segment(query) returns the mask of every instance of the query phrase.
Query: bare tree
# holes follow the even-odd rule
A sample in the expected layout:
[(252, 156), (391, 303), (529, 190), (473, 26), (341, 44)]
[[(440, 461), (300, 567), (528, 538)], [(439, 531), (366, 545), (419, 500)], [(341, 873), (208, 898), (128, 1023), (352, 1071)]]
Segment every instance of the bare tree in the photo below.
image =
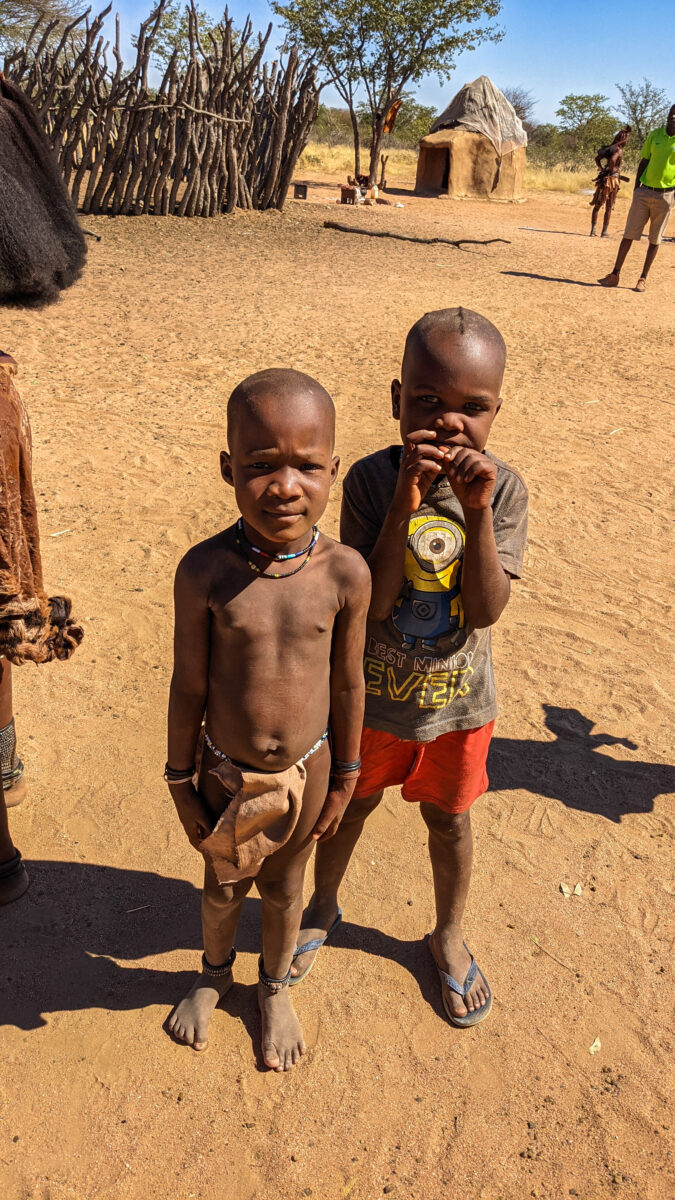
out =
[(531, 91), (519, 85), (501, 88), (502, 92), (512, 106), (528, 132), (530, 131), (534, 124), (533, 117), (535, 108), (538, 102), (533, 96)]

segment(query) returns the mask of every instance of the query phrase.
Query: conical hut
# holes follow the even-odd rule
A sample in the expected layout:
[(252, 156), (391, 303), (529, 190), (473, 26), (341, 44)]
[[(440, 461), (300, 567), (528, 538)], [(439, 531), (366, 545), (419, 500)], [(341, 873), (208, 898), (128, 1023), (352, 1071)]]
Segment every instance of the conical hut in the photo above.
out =
[(512, 105), (487, 76), (483, 75), (463, 87), (433, 124), (430, 134), (420, 140), (415, 192), (443, 194), (453, 198), (477, 197), (504, 200), (518, 200), (522, 198), (526, 155), (527, 135)]

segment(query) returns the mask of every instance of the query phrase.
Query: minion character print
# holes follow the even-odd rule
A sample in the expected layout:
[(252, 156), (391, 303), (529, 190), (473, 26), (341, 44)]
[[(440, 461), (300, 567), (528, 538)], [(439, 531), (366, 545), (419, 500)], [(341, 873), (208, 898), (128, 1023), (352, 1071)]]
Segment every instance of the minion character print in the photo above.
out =
[(405, 564), (405, 583), (401, 594), (392, 612), (393, 624), (402, 637), (403, 649), (413, 649), (419, 641), (423, 650), (435, 650), (438, 640), (465, 627), (461, 595), (461, 568), (465, 537), (462, 527), (450, 519), (433, 514), (424, 516), (416, 515), (410, 519)]

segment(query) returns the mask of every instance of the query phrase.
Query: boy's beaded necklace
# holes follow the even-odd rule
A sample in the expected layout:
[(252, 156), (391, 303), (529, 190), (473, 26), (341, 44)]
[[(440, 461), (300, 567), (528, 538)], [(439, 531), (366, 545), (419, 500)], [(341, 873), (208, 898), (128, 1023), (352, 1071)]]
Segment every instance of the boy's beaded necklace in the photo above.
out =
[[(243, 519), (239, 518), (236, 527), (236, 545), (250, 569), (264, 578), (271, 579), (286, 579), (300, 572), (309, 561), (319, 538), (319, 531), (317, 526), (313, 526), (313, 535), (308, 547), (296, 552), (285, 554), (273, 555), (257, 547), (248, 540), (244, 532)], [(299, 566), (286, 573), (266, 572), (248, 556), (251, 551), (272, 562), (277, 562), (305, 557)]]

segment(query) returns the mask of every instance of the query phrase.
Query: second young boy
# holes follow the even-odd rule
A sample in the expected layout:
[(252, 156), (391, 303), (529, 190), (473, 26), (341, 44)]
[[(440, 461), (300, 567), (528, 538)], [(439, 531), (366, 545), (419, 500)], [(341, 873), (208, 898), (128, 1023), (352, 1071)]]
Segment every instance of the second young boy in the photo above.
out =
[(317, 950), (339, 922), (338, 889), (367, 816), (381, 801), (385, 787), (401, 786), (404, 800), (418, 803), (428, 829), (437, 921), (428, 943), (440, 975), (443, 1004), (449, 1020), (460, 1027), (475, 1024), (490, 1012), (491, 994), (487, 980), (465, 945), (462, 923), (472, 867), (471, 805), (487, 788), (486, 760), (496, 712), (490, 630), (508, 602), (511, 579), (520, 575), (527, 531), (527, 490), (518, 473), (484, 449), (499, 407), (506, 348), (498, 330), (481, 315), (459, 308), (428, 313), (411, 328), (406, 341), (400, 380), (392, 383), (393, 416), (399, 423), (402, 445), (392, 445), (356, 462), (344, 480), (341, 537), (369, 562), (373, 583), (365, 653), (366, 704), (360, 780), (336, 836), (317, 848), (314, 894), (307, 910), (293, 966), (293, 983), (298, 983), (310, 970)]

